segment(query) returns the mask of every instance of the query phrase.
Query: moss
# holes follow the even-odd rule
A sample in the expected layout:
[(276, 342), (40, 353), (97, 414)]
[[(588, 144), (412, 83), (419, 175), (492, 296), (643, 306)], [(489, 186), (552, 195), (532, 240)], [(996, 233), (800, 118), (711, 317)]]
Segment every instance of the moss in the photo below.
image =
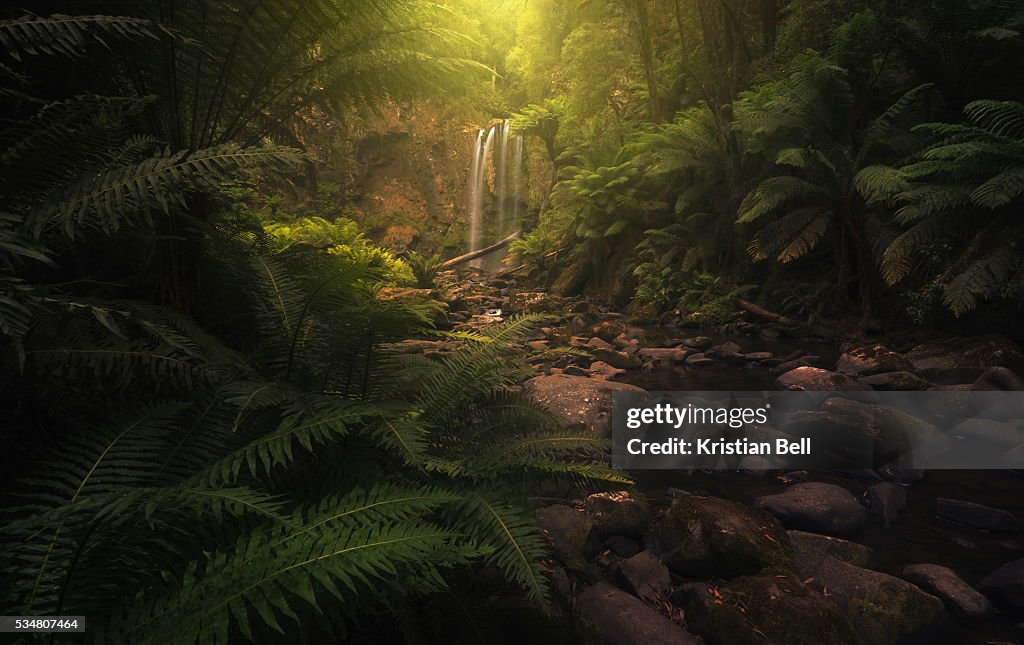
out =
[(942, 619), (944, 609), (941, 600), (910, 588), (898, 588), (886, 587), (866, 594), (862, 597), (853, 599), (847, 604), (847, 617), (858, 629), (862, 638), (869, 643), (896, 643), (910, 640)]
[(704, 623), (704, 632), (709, 642), (725, 644), (771, 642), (814, 645), (825, 643), (841, 645), (859, 643), (858, 637), (840, 609), (816, 592), (809, 589), (792, 573), (783, 571), (770, 571), (757, 576), (739, 578), (716, 590), (719, 597), (710, 597), (712, 605)]

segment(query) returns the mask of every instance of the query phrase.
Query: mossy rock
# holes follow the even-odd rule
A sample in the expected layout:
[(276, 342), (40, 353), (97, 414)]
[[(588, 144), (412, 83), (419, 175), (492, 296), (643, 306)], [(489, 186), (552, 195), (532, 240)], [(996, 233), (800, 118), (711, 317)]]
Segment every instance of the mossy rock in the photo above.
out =
[(736, 502), (712, 497), (684, 496), (676, 499), (652, 535), (655, 551), (672, 571), (683, 576), (717, 576), (725, 578), (756, 573), (766, 568), (786, 568), (790, 562), (786, 549), (787, 536), (780, 523), (768, 514), (756, 511)]
[(791, 529), (787, 533), (789, 540), (789, 547), (793, 562), (793, 570), (803, 579), (813, 576), (818, 567), (827, 555), (857, 567), (867, 568), (875, 560), (873, 548), (835, 537)]
[(692, 585), (688, 591), (685, 608), (688, 624), (711, 644), (730, 645), (744, 643), (778, 643), (815, 645), (826, 643), (833, 645), (857, 645), (861, 643), (847, 616), (823, 594), (806, 586), (793, 573), (786, 571), (767, 571), (759, 575), (742, 577), (723, 583), (715, 581), (702, 585)]

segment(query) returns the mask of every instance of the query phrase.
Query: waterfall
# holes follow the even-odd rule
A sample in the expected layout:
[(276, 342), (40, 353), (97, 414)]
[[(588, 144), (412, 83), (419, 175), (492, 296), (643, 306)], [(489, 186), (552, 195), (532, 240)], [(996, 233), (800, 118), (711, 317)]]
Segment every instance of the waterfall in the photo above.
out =
[[(469, 251), (474, 251), (500, 240), (518, 224), (519, 206), (521, 195), (523, 145), (522, 136), (511, 137), (509, 120), (505, 119), (500, 123), (478, 131), (472, 149), (468, 197), (469, 236), (468, 243)], [(485, 219), (489, 211), (485, 203), (488, 193), (492, 196), (494, 219), (489, 231)], [(471, 261), (471, 266), (479, 268), (483, 266), (483, 258)], [(490, 263), (494, 267), (500, 264), (503, 254)]]

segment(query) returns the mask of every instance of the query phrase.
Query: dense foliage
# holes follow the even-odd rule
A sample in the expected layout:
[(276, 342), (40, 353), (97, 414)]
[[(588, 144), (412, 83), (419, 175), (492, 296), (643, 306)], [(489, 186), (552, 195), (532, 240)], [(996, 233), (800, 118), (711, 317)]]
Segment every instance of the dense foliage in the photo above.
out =
[[(582, 290), (623, 302), (631, 298), (671, 310), (700, 275), (710, 273), (736, 285), (757, 283), (763, 303), (801, 317), (894, 317), (921, 322), (943, 318), (933, 302), (960, 316), (979, 306), (1014, 308), (1021, 296), (1019, 233), (1009, 212), (1021, 204), (1014, 183), (1021, 93), (1022, 14), (1018, 3), (1005, 0), (828, 2), (822, 0), (693, 2), (623, 1), (608, 3), (531, 2), (519, 22), (534, 50), (513, 49), (505, 60), (509, 94), (527, 103), (513, 113), (513, 123), (536, 142), (535, 158), (549, 160), (558, 183), (533, 203), (540, 211), (539, 225), (520, 246), (525, 251), (541, 240), (557, 240), (559, 266), (537, 265), (538, 274), (554, 275), (553, 288), (568, 292)], [(543, 255), (525, 252), (520, 257), (532, 265)], [(805, 296), (792, 298), (792, 285)]]

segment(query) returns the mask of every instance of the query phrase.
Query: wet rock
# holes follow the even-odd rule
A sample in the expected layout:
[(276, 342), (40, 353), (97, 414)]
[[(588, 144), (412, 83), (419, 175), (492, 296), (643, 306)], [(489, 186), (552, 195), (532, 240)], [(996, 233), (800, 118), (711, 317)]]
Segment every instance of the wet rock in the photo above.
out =
[(781, 520), (787, 527), (805, 530), (835, 534), (847, 534), (860, 528), (864, 523), (867, 511), (848, 490), (836, 485), (819, 482), (810, 482), (795, 485), (779, 494), (760, 497), (755, 500), (754, 507), (768, 512)]
[(612, 393), (617, 391), (633, 393), (642, 401), (649, 401), (649, 396), (643, 389), (630, 385), (607, 380), (565, 375), (537, 376), (525, 383), (525, 391), (536, 401), (562, 419), (567, 427), (592, 433), (599, 438), (606, 439), (611, 437), (611, 419)]
[(939, 598), (952, 614), (964, 619), (977, 620), (986, 618), (992, 614), (993, 606), (987, 598), (965, 582), (949, 568), (934, 564), (918, 564), (905, 567), (901, 576), (926, 591)]
[(983, 336), (950, 338), (932, 341), (917, 346), (907, 353), (906, 357), (918, 372), (929, 378), (938, 379), (951, 383), (961, 383), (974, 381), (982, 375), (987, 368), (996, 367), (1005, 367), (1018, 372), (1024, 368), (1024, 358), (1015, 344), (1004, 336), (992, 334)]
[(570, 365), (562, 369), (562, 373), (572, 376), (576, 376), (589, 377), (591, 373), (589, 370), (576, 365)]
[(809, 588), (790, 572), (775, 572), (767, 574), (741, 577), (727, 582), (697, 583), (685, 584), (675, 598), (684, 608), (688, 626), (710, 643), (723, 645), (765, 643), (780, 643), (851, 645), (860, 643), (846, 615), (823, 594)]
[(709, 358), (702, 353), (698, 352), (687, 357), (685, 361), (686, 365), (694, 367), (702, 367), (714, 365), (715, 363), (714, 359)]
[(795, 368), (780, 375), (776, 380), (776, 384), (782, 389), (804, 391), (865, 391), (871, 389), (851, 376), (809, 366)]
[(627, 330), (627, 325), (620, 321), (603, 321), (595, 324), (588, 330), (591, 336), (597, 337), (610, 343), (618, 336), (625, 334)]
[(763, 327), (760, 331), (759, 335), (763, 338), (771, 340), (778, 339), (783, 335), (783, 331), (778, 328), (774, 327)]
[(591, 377), (609, 380), (615, 380), (627, 372), (626, 370), (614, 367), (602, 361), (593, 361), (589, 368), (589, 373)]
[(591, 522), (582, 511), (566, 505), (555, 504), (537, 509), (535, 513), (537, 524), (550, 543), (555, 556), (573, 571), (584, 571), (587, 565), (586, 560), (596, 555), (600, 550), (601, 545)]
[(594, 359), (607, 363), (615, 368), (624, 369), (638, 369), (643, 366), (643, 362), (637, 355), (632, 355), (612, 349), (591, 349), (590, 352)]
[(998, 607), (1019, 615), (1024, 615), (1024, 559), (1019, 559), (1004, 565), (994, 571), (987, 576), (977, 585), (977, 589), (993, 601)]
[(550, 345), (549, 341), (543, 340), (536, 340), (534, 341), (530, 341), (526, 343), (526, 346), (531, 349), (537, 351), (544, 351), (548, 350)]
[(709, 348), (713, 345), (713, 339), (705, 336), (699, 336), (697, 337), (685, 338), (680, 341), (680, 344), (690, 349), (698, 351), (703, 351)]
[(975, 391), (1024, 391), (1024, 378), (1021, 378), (1016, 372), (1004, 367), (993, 367), (985, 370), (973, 384), (971, 389)]
[(939, 518), (980, 529), (991, 531), (1016, 531), (1020, 529), (1020, 523), (1012, 514), (1004, 510), (996, 509), (968, 501), (944, 498), (938, 498), (937, 503), (937, 514)]
[(942, 602), (909, 582), (886, 574), (857, 567), (827, 555), (808, 579), (807, 586), (830, 598), (851, 620), (852, 626), (864, 643), (880, 644), (941, 642), (947, 635), (948, 623)]
[(607, 341), (598, 337), (591, 337), (585, 344), (586, 347), (592, 350), (602, 350), (615, 351), (613, 346)]
[(1017, 427), (1010, 424), (983, 418), (966, 419), (952, 428), (949, 433), (962, 437), (989, 444), (1010, 448), (1016, 447), (1024, 443), (1024, 434)]
[(788, 530), (789, 552), (793, 562), (793, 571), (803, 579), (813, 576), (827, 555), (857, 567), (866, 568), (874, 561), (874, 551), (867, 546), (835, 537), (795, 530)]
[(726, 578), (758, 572), (767, 567), (783, 567), (788, 564), (788, 556), (784, 549), (786, 538), (784, 530), (774, 518), (729, 500), (693, 495), (676, 497), (661, 522), (649, 536), (652, 549), (673, 572), (683, 576), (717, 576)]
[(884, 527), (890, 527), (896, 521), (900, 512), (906, 508), (906, 492), (903, 487), (889, 482), (882, 482), (868, 488), (867, 495), (870, 515)]
[(885, 391), (914, 391), (925, 390), (932, 386), (930, 382), (908, 371), (897, 371), (895, 372), (888, 372), (862, 377), (860, 381), (876, 390)]
[(632, 539), (619, 535), (613, 535), (604, 541), (603, 546), (622, 558), (628, 558), (636, 554), (640, 551), (640, 546), (638, 542)]
[(614, 535), (641, 537), (647, 530), (651, 520), (651, 513), (647, 503), (634, 497), (628, 491), (595, 493), (587, 497), (584, 504), (586, 515), (592, 522), (601, 538)]
[(654, 643), (666, 645), (699, 645), (701, 641), (684, 629), (645, 604), (637, 598), (603, 581), (587, 589), (577, 600), (577, 607), (582, 619), (594, 625), (606, 645), (648, 645)]
[(689, 353), (686, 349), (670, 348), (645, 348), (639, 350), (639, 354), (642, 359), (667, 363), (681, 362), (685, 360)]
[(671, 582), (668, 570), (660, 560), (648, 551), (642, 551), (619, 563), (616, 567), (616, 576), (623, 588), (646, 601), (653, 601), (666, 597), (671, 589)]
[(739, 346), (734, 343), (726, 343), (726, 344), (709, 348), (705, 352), (705, 356), (726, 363), (733, 365), (741, 365), (747, 362), (743, 355), (739, 350)]
[(869, 346), (854, 348), (842, 354), (837, 361), (836, 371), (855, 376), (865, 376), (887, 372), (913, 372), (913, 366), (904, 356), (878, 344)]
[(771, 352), (751, 352), (742, 354), (743, 358), (748, 361), (757, 362), (761, 362), (773, 359), (775, 355)]

